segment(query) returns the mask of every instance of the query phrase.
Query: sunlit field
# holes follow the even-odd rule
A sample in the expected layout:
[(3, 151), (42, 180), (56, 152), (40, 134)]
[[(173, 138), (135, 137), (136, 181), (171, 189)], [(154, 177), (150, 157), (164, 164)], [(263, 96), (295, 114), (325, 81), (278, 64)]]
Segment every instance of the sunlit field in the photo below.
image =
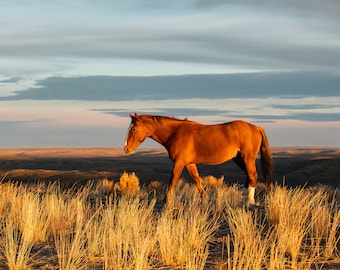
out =
[(166, 187), (160, 182), (155, 181), (141, 187), (138, 177), (135, 173), (125, 173), (115, 182), (106, 179), (90, 182), (86, 185), (63, 189), (57, 183), (23, 184), (11, 181), (0, 182), (0, 269), (68, 269), (255, 269), (331, 269), (340, 265), (339, 252), (340, 226), (339, 191), (327, 186), (292, 188), (275, 186), (266, 194), (260, 183), (255, 197), (261, 206), (247, 208), (243, 188), (238, 185), (226, 185), (222, 179), (217, 179), (211, 176), (204, 178), (204, 184), (207, 191), (205, 198), (200, 197), (195, 186), (183, 180), (177, 185), (174, 208), (167, 208), (163, 203)]

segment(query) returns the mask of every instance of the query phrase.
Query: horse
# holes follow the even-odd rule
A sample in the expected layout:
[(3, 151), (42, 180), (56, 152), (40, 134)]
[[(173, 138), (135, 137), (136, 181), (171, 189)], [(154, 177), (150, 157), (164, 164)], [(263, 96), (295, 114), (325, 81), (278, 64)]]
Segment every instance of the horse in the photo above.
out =
[(245, 185), (248, 190), (248, 205), (255, 205), (255, 189), (258, 177), (256, 166), (256, 159), (260, 151), (262, 170), (267, 189), (269, 187), (271, 178), (273, 165), (271, 153), (267, 136), (263, 128), (241, 120), (218, 124), (206, 125), (185, 119), (183, 120), (171, 117), (152, 115), (139, 115), (135, 112), (133, 116), (130, 113), (131, 122), (125, 142), (124, 149), (127, 154), (132, 154), (141, 143), (147, 138), (151, 138), (165, 147), (168, 152), (169, 157), (173, 162), (173, 166), (170, 180), (166, 195), (166, 201), (173, 200), (174, 188), (181, 175), (184, 168), (186, 169), (195, 183), (202, 196), (205, 193), (196, 164), (218, 165), (230, 160), (232, 160), (246, 173), (247, 179)]

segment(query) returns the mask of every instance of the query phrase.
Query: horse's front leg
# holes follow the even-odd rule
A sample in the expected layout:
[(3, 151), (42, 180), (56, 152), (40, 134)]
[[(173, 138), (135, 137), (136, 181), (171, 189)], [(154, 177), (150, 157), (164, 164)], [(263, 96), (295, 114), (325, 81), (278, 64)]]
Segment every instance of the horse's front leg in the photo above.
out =
[(182, 163), (174, 161), (173, 167), (169, 184), (166, 196), (166, 203), (169, 205), (173, 205), (175, 187), (182, 173), (184, 166)]
[(191, 177), (195, 183), (202, 197), (205, 193), (205, 191), (201, 183), (201, 178), (200, 178), (196, 164), (189, 164), (185, 166)]

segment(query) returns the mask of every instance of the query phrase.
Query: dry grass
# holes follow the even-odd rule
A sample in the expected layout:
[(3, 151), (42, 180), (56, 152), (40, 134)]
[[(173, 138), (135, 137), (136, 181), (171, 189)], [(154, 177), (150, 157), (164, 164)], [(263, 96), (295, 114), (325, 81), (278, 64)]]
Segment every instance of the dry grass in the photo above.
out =
[(116, 185), (107, 179), (76, 189), (63, 190), (57, 185), (27, 185), (11, 183), (0, 183), (0, 269), (203, 269), (319, 269), (324, 263), (339, 263), (340, 212), (338, 204), (337, 192), (324, 187), (291, 189), (276, 186), (266, 195), (261, 194), (263, 206), (246, 209), (240, 186), (226, 186), (221, 180), (210, 177), (205, 180), (207, 194), (205, 198), (201, 199), (195, 187), (182, 180), (177, 187), (174, 208), (163, 207), (162, 201), (158, 199), (164, 197), (164, 189), (159, 182), (152, 182), (150, 186), (140, 187), (138, 177), (133, 173), (124, 173)]
[(188, 269), (203, 269), (208, 256), (209, 243), (212, 239), (214, 234), (218, 227), (218, 218), (216, 215), (217, 211), (212, 211), (213, 207), (212, 203), (204, 204), (198, 204), (199, 200), (194, 200), (187, 203), (181, 203), (177, 204), (178, 208), (170, 209), (171, 208), (166, 208), (157, 220), (156, 233), (156, 237), (158, 241), (159, 250), (162, 264), (172, 267), (176, 267), (185, 265)]
[(272, 230), (267, 230), (266, 225), (261, 219), (260, 215), (256, 212), (251, 212), (243, 208), (226, 208), (226, 217), (228, 221), (230, 232), (226, 238), (227, 257), (226, 264), (226, 269), (262, 269), (264, 265), (270, 244), (272, 240)]
[(120, 178), (119, 183), (116, 183), (115, 188), (118, 191), (124, 194), (129, 195), (135, 195), (139, 193), (140, 189), (140, 183), (139, 179), (135, 174), (134, 172), (130, 173), (127, 173), (125, 170), (124, 172)]
[(319, 260), (326, 260), (332, 257), (338, 256), (337, 246), (339, 239), (339, 209), (334, 197), (330, 199), (330, 195), (325, 188), (320, 188), (316, 190), (305, 188), (290, 189), (276, 187), (267, 197), (266, 210), (270, 223), (273, 224), (277, 236), (277, 248), (279, 253), (284, 254), (289, 254), (291, 258), (292, 267), (297, 269), (297, 265), (306, 258), (312, 263)]

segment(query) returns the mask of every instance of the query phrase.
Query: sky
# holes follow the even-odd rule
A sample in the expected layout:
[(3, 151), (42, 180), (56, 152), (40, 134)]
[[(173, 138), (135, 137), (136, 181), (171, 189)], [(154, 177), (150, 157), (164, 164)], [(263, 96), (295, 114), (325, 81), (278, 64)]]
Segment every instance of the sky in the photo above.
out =
[[(151, 0), (131, 0), (127, 1), (105, 0), (60, 1), (32, 0), (0, 0), (0, 148), (75, 147), (123, 147), (131, 113), (164, 115), (185, 118), (207, 124), (212, 124), (242, 119), (264, 127), (272, 147), (340, 147), (340, 15), (340, 1), (336, 0), (243, 0), (239, 1), (223, 0), (175, 0), (171, 1)], [(147, 139), (143, 147), (154, 147), (158, 145)]]

